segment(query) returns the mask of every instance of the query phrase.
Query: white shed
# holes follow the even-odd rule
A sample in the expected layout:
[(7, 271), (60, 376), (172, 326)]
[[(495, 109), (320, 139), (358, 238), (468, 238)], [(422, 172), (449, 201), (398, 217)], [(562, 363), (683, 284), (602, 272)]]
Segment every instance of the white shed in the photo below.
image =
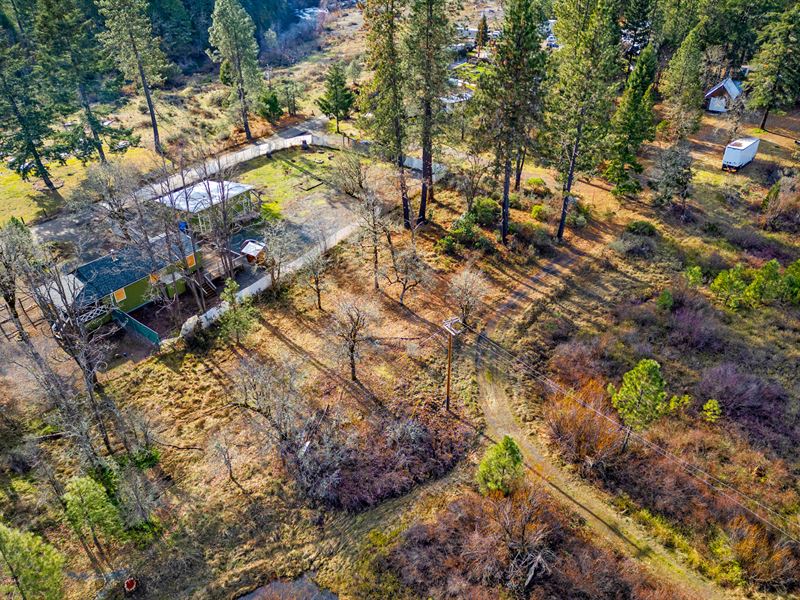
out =
[(737, 99), (742, 93), (742, 86), (741, 82), (735, 81), (728, 77), (706, 92), (705, 97), (704, 106), (708, 111), (716, 113), (724, 113), (730, 110), (733, 101)]

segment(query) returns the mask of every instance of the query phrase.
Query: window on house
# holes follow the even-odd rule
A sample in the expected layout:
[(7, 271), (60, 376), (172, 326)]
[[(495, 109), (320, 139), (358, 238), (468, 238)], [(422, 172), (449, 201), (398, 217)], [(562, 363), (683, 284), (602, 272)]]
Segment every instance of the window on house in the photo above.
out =
[(124, 288), (120, 288), (113, 293), (113, 297), (115, 301), (115, 302), (119, 303), (124, 301), (127, 298), (125, 289)]

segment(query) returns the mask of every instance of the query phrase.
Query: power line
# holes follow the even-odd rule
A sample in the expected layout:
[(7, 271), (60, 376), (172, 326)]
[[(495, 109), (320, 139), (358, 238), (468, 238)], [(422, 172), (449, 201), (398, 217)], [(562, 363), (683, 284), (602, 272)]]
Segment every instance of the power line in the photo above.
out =
[[(752, 503), (785, 523), (789, 522), (787, 518), (769, 507), (697, 466), (685, 460), (639, 434), (632, 431), (630, 435), (665, 458), (675, 461), (683, 471), (720, 495), (728, 499), (762, 522), (796, 543), (800, 541), (782, 527), (763, 517), (719, 487), (712, 482), (715, 482), (732, 493)], [(592, 406), (584, 402), (573, 392), (556, 383), (527, 362), (517, 356), (484, 334), (469, 326), (465, 327), (477, 335), (479, 339), (488, 342), (496, 357), (506, 356), (505, 361), (509, 364), (516, 363), (526, 369), (539, 381), (550, 387), (554, 391), (558, 391), (585, 408), (596, 414), (610, 423), (616, 428), (622, 430), (625, 426)]]

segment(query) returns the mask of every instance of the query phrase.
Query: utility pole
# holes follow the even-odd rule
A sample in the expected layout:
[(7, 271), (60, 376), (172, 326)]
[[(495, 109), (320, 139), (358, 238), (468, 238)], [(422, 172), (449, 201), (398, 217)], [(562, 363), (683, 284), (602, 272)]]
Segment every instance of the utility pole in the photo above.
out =
[(462, 330), (457, 330), (455, 326), (461, 322), (457, 316), (443, 321), (443, 327), (448, 333), (448, 356), (446, 382), (445, 406), (445, 410), (449, 412), (451, 389), (452, 360), (453, 348), (453, 341), (454, 337), (461, 333)]

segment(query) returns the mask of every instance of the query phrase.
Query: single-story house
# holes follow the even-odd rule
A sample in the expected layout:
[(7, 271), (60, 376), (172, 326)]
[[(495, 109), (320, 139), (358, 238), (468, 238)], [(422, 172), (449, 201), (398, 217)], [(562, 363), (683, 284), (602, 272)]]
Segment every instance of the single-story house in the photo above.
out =
[(708, 111), (716, 113), (724, 113), (730, 110), (733, 101), (740, 97), (742, 93), (742, 81), (735, 81), (728, 76), (725, 79), (707, 91), (705, 95), (704, 106)]
[(169, 296), (182, 293), (187, 288), (183, 278), (184, 264), (192, 273), (200, 266), (201, 258), (195, 252), (190, 238), (183, 234), (168, 247), (163, 235), (152, 240), (154, 251), (153, 261), (138, 247), (126, 247), (77, 267), (70, 276), (81, 285), (76, 291), (75, 300), (92, 316), (90, 320), (95, 321), (98, 315), (97, 309), (108, 309), (115, 308), (127, 313), (151, 302), (154, 298), (151, 287), (158, 282), (165, 284)]
[(214, 216), (213, 211), (219, 211), (224, 203), (233, 207), (234, 219), (242, 222), (255, 220), (260, 216), (261, 204), (260, 199), (253, 186), (237, 182), (227, 181), (215, 181), (205, 180), (191, 186), (154, 199), (154, 201), (164, 205), (178, 212), (184, 220), (190, 222), (194, 230), (201, 234), (209, 232), (212, 226)]

